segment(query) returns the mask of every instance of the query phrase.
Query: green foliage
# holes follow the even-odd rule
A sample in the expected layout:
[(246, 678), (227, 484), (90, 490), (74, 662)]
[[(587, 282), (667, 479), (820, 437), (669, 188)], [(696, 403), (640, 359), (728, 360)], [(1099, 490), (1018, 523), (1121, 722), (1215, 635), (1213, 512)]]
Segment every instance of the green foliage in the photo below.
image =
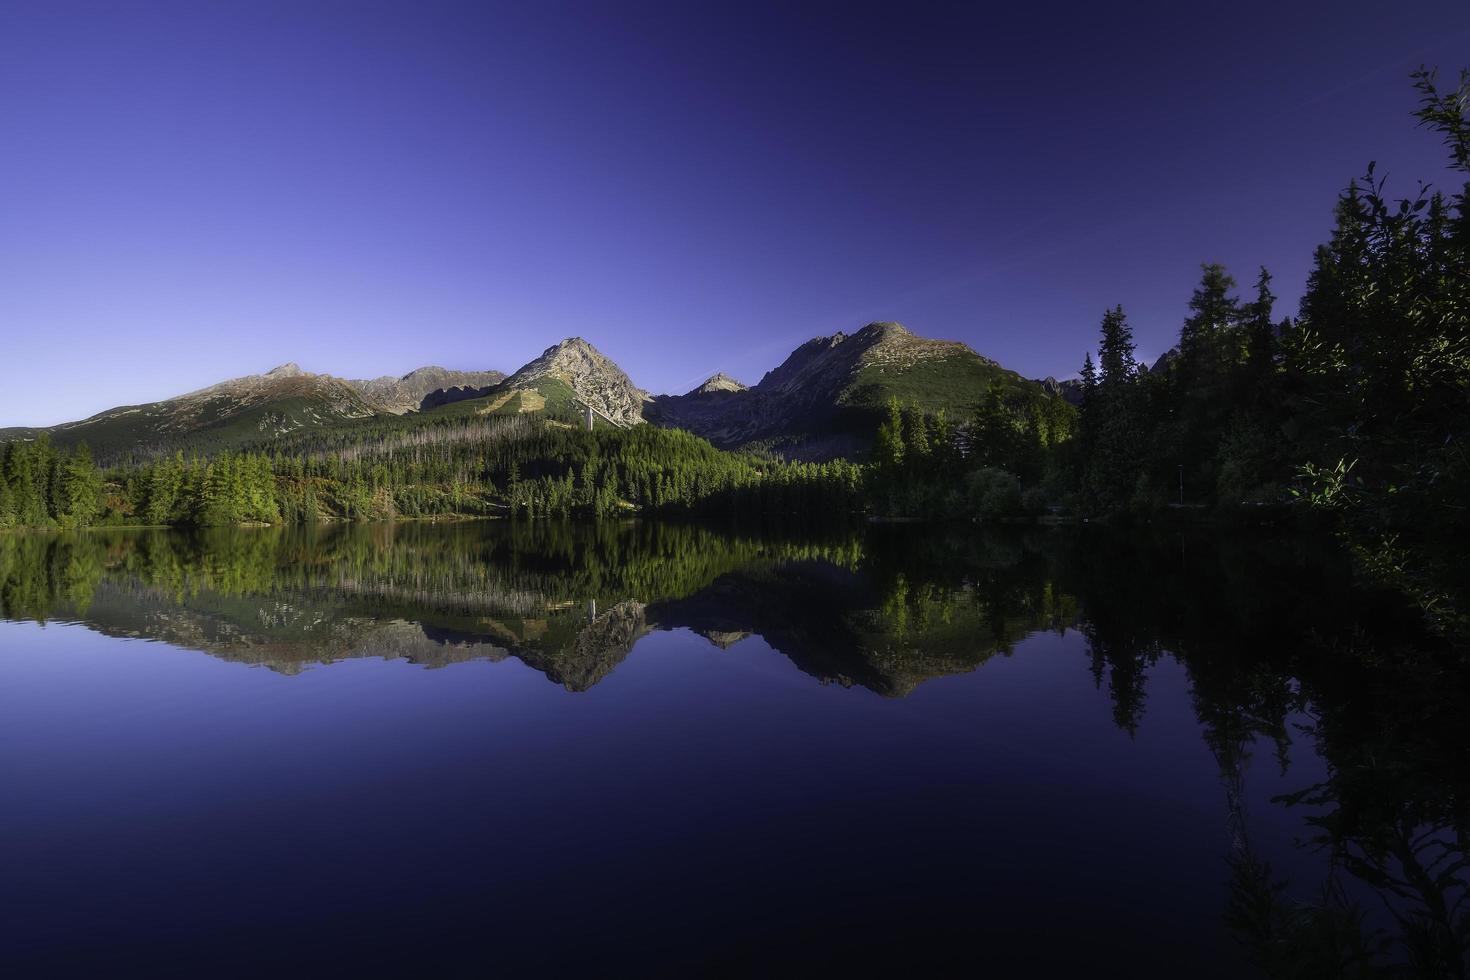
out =
[(0, 445), (0, 527), (86, 526), (95, 522), (106, 508), (105, 489), (101, 475), (87, 446), (83, 444), (73, 450), (57, 449), (45, 435), (32, 442)]
[(635, 513), (751, 515), (839, 521), (861, 509), (862, 469), (851, 462), (798, 463), (720, 451), (686, 432), (641, 426), (625, 429), (602, 427), (590, 432), (552, 417), (455, 416), (425, 416), (412, 426), (398, 424), (297, 434), (255, 450), (186, 457), (184, 453), (115, 467), (105, 483), (84, 447), (69, 453), (45, 442), (7, 444), (0, 469), (0, 526), (84, 525), (93, 523), (216, 526), (255, 523), (311, 523), (325, 519), (360, 520), (493, 516), (529, 518), (618, 515)]
[[(1121, 305), (1103, 314), (1096, 362), (1089, 351), (1082, 368), (1082, 410), (973, 355), (940, 357), (896, 369), (871, 363), (836, 398), (860, 445), (877, 432), (868, 462), (792, 463), (755, 452), (726, 453), (687, 433), (642, 426), (583, 431), (570, 388), (550, 377), (506, 400), (504, 392), (405, 417), (380, 417), (296, 430), (260, 441), (264, 416), (226, 419), (186, 451), (142, 449), (101, 471), (85, 448), (57, 448), (43, 436), (0, 448), (0, 527), (134, 523), (195, 525), (496, 516), (536, 519), (645, 513), (839, 519), (866, 511), (892, 518), (1019, 519), (1065, 501), (1087, 514), (1156, 513), (1170, 506), (1233, 508), (1295, 505), (1339, 521), (1367, 566), (1411, 589), (1450, 623), (1460, 615), (1450, 593), (1469, 593), (1461, 557), (1470, 546), (1470, 451), (1470, 210), (1464, 190), (1450, 198), (1422, 186), (1415, 197), (1391, 204), (1372, 166), (1340, 195), (1332, 239), (1319, 248), (1297, 321), (1274, 319), (1271, 275), (1261, 268), (1252, 297), (1242, 300), (1224, 266), (1204, 264), (1174, 350), (1148, 371), (1137, 362), (1132, 333)], [(1415, 74), (1420, 121), (1443, 135), (1454, 166), (1470, 172), (1470, 74), (1451, 93), (1438, 90), (1433, 72)]]
[[(1300, 328), (1285, 353), (1297, 385), (1290, 404), (1299, 418), (1297, 452), (1304, 499), (1333, 513), (1365, 554), (1394, 541), (1417, 557), (1397, 574), (1398, 583), (1437, 605), (1443, 582), (1464, 591), (1463, 555), (1470, 542), (1470, 511), (1465, 504), (1470, 475), (1470, 203), (1464, 191), (1450, 199), (1421, 185), (1415, 197), (1391, 203), (1371, 163), (1363, 180), (1351, 182), (1338, 201), (1333, 239), (1319, 250), (1303, 302)], [(1455, 167), (1470, 173), (1465, 146), (1470, 143), (1470, 76), (1463, 75), (1455, 93), (1439, 93), (1432, 71), (1413, 76), (1422, 97), (1419, 120), (1443, 133)], [(1368, 562), (1371, 566), (1392, 567), (1398, 562)]]
[(868, 504), (882, 516), (936, 519), (1006, 520), (1038, 515), (1046, 506), (1038, 486), (1061, 469), (1061, 451), (1073, 431), (1075, 411), (1059, 397), (1048, 395), (1033, 387), (1009, 394), (995, 386), (988, 388), (972, 416), (962, 425), (953, 424), (946, 410), (927, 412), (917, 404), (901, 405), (896, 397), (890, 400), (866, 474)]
[[(1470, 510), (1465, 504), (1470, 465), (1470, 212), (1465, 191), (1449, 198), (1422, 185), (1413, 198), (1390, 202), (1372, 164), (1364, 178), (1351, 182), (1336, 202), (1332, 239), (1318, 249), (1297, 322), (1274, 320), (1271, 276), (1262, 268), (1249, 301), (1233, 296), (1234, 280), (1220, 264), (1206, 264), (1190, 298), (1177, 349), (1141, 376), (1133, 370), (1131, 340), (1118, 310), (1104, 318), (1098, 369), (1088, 355), (1082, 378), (1084, 402), (1073, 460), (1073, 480), (1085, 510), (1102, 514), (1179, 504), (1224, 509), (1296, 502), (1337, 519), (1364, 556), (1392, 540), (1419, 561), (1365, 561), (1365, 567), (1402, 568), (1401, 584), (1424, 595), (1425, 604), (1447, 609), (1443, 589), (1428, 582), (1454, 579), (1470, 540)], [(1422, 100), (1416, 117), (1443, 135), (1455, 167), (1470, 172), (1470, 74), (1462, 73), (1457, 90), (1442, 94), (1431, 71), (1413, 75)]]
[(1031, 388), (1031, 383), (994, 363), (967, 353), (924, 361), (900, 371), (888, 370), (880, 366), (868, 366), (859, 371), (853, 382), (842, 394), (840, 400), (842, 405), (882, 412), (894, 398), (904, 405), (913, 405), (930, 414), (942, 410), (963, 413), (970, 411), (987, 392), (994, 388), (1005, 394), (1015, 394)]
[(982, 519), (1000, 520), (1021, 517), (1024, 513), (1020, 480), (1012, 473), (1001, 468), (983, 467), (970, 473), (967, 477), (967, 502), (971, 513)]

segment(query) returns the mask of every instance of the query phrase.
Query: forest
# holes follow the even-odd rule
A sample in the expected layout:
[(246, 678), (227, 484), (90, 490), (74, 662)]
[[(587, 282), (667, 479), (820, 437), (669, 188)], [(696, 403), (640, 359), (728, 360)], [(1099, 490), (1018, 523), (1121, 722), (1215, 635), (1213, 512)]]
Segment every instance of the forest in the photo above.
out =
[[(1366, 570), (1415, 594), (1432, 618), (1455, 619), (1450, 593), (1467, 593), (1463, 555), (1470, 544), (1470, 456), (1470, 184), (1450, 195), (1421, 183), (1409, 198), (1394, 199), (1371, 162), (1363, 177), (1350, 181), (1335, 203), (1332, 237), (1318, 248), (1297, 316), (1277, 316), (1270, 272), (1262, 267), (1244, 298), (1227, 269), (1209, 262), (1189, 297), (1176, 346), (1150, 367), (1138, 362), (1126, 312), (1120, 305), (1102, 314), (1096, 360), (1089, 351), (1081, 366), (1081, 405), (1072, 431), (1044, 427), (1023, 409), (990, 399), (963, 430), (893, 407), (877, 441), (870, 483), (878, 507), (930, 516), (1023, 516), (1051, 510), (1094, 518), (1187, 518), (1324, 521), (1340, 530)], [(1470, 73), (1462, 72), (1453, 90), (1443, 92), (1432, 70), (1415, 72), (1419, 124), (1443, 137), (1452, 170), (1470, 174)]]
[[(867, 460), (805, 463), (753, 452), (724, 452), (688, 433), (645, 426), (588, 430), (558, 416), (396, 419), (347, 428), (300, 432), (238, 452), (131, 459), (101, 468), (84, 446), (62, 451), (43, 439), (0, 446), (0, 526), (193, 525), (501, 516), (532, 518), (645, 513), (815, 518), (1024, 519), (1049, 514), (1082, 518), (1151, 519), (1161, 516), (1279, 519), (1285, 514), (1321, 515), (1346, 530), (1366, 565), (1409, 580), (1422, 573), (1444, 578), (1468, 540), (1466, 427), (1470, 424), (1470, 197), (1419, 185), (1415, 196), (1395, 201), (1372, 164), (1336, 200), (1331, 238), (1320, 247), (1296, 317), (1277, 314), (1270, 272), (1260, 269), (1244, 297), (1226, 268), (1207, 263), (1187, 302), (1176, 346), (1150, 367), (1138, 362), (1126, 311), (1120, 305), (1102, 314), (1096, 360), (1089, 351), (1081, 364), (1079, 409), (1039, 394), (984, 392), (967, 418), (890, 402)], [(1431, 70), (1415, 73), (1419, 124), (1443, 137), (1453, 170), (1470, 174), (1470, 73), (1445, 92)]]
[(331, 519), (358, 520), (508, 516), (528, 518), (630, 514), (852, 514), (860, 505), (862, 467), (851, 462), (801, 463), (722, 452), (688, 433), (645, 426), (585, 431), (568, 422), (517, 416), (446, 420), (412, 429), (395, 428), (380, 434), (356, 427), (349, 443), (334, 447), (332, 434), (308, 434), (252, 451), (171, 457), (100, 470), (84, 446), (72, 452), (53, 447), (46, 439), (5, 445), (0, 463), (0, 526), (168, 525), (209, 526), (316, 522)]

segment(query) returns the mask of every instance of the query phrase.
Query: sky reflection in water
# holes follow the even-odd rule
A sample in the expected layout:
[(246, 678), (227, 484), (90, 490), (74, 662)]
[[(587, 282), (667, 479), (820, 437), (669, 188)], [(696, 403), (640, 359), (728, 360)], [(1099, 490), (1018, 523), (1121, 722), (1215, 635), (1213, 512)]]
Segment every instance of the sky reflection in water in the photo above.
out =
[[(1234, 577), (1239, 556), (1217, 542), (1128, 542), (1127, 553), (1181, 581), (1121, 597), (1119, 576), (1088, 572), (1095, 561), (1147, 582), (1148, 567), (1117, 568), (1118, 543), (1059, 536), (866, 535), (809, 542), (648, 525), (597, 529), (481, 526), (239, 531), (202, 537), (141, 533), (0, 538), (0, 764), (11, 792), (0, 809), (7, 958), (34, 972), (241, 973), (350, 967), (473, 975), (573, 968), (602, 974), (777, 973), (836, 967), (962, 963), (995, 970), (1086, 969), (1093, 975), (1241, 975), (1248, 947), (1227, 920), (1233, 869), (1246, 853), (1309, 899), (1328, 870), (1328, 854), (1295, 845), (1314, 811), (1272, 801), (1330, 775), (1294, 677), (1297, 640), (1264, 572)], [(1316, 576), (1335, 576), (1330, 560), (1303, 551)], [(1187, 610), (1173, 596), (1216, 592)]]

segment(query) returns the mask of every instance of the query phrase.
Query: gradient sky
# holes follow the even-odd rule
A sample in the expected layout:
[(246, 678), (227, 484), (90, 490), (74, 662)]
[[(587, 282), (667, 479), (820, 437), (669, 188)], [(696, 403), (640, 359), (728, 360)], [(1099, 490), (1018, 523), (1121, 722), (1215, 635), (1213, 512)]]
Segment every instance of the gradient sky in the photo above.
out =
[(843, 4), (295, 2), (5, 2), (0, 21), (0, 424), (48, 424), (171, 395), (288, 361), (344, 377), (369, 377), (425, 365), (512, 370), (563, 336), (584, 335), (653, 392), (684, 390), (718, 369), (752, 383), (806, 338), (893, 318), (928, 336), (959, 339), (1029, 376), (1074, 374), (1105, 307), (1123, 302), (1148, 358), (1172, 344), (1201, 261), (1224, 261), (1247, 286), (1262, 262), (1275, 272), (1284, 312), (1294, 312), (1313, 247), (1327, 235), (1335, 192), (1374, 159), (1400, 190), (1446, 178), (1437, 137), (1415, 128), (1407, 72), (1425, 62), (1450, 75), (1470, 62), (1470, 3), (1108, 4)]

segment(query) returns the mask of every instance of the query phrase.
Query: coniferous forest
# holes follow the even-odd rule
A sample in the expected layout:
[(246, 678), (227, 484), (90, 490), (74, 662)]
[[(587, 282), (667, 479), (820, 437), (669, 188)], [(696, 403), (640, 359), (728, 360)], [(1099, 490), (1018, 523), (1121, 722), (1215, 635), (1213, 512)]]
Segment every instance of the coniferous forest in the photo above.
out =
[[(1097, 353), (1082, 360), (1079, 408), (1039, 392), (984, 393), (968, 418), (890, 401), (867, 459), (799, 463), (757, 453), (721, 451), (689, 433), (646, 425), (584, 431), (573, 417), (430, 417), (302, 432), (240, 451), (126, 457), (99, 464), (85, 446), (57, 449), (43, 437), (0, 448), (0, 526), (191, 525), (500, 516), (529, 518), (647, 513), (844, 519), (864, 515), (923, 519), (1156, 518), (1165, 515), (1245, 519), (1319, 515), (1347, 533), (1366, 567), (1409, 582), (1450, 577), (1469, 539), (1467, 429), (1470, 424), (1470, 197), (1424, 186), (1404, 199), (1370, 166), (1336, 200), (1331, 238), (1320, 247), (1296, 317), (1277, 311), (1270, 272), (1262, 267), (1244, 287), (1219, 264), (1206, 264), (1185, 305), (1177, 345), (1150, 367), (1137, 361), (1128, 314), (1121, 305), (1102, 314)], [(1443, 139), (1455, 172), (1470, 175), (1470, 74), (1448, 90), (1426, 69), (1414, 75), (1420, 125)]]

